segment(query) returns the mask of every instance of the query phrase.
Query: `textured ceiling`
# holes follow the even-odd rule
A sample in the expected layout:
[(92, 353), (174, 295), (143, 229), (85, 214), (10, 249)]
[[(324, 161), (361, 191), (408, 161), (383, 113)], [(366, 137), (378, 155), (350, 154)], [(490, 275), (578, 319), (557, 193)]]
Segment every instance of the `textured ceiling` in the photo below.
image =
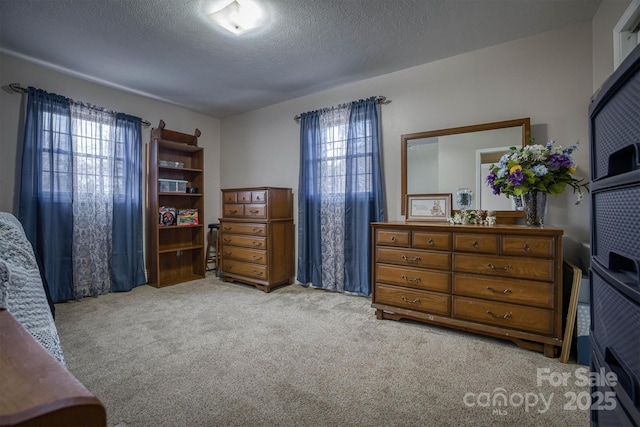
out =
[(87, 79), (166, 101), (219, 119), (334, 87), (592, 19), (601, 0), (258, 0), (268, 14), (268, 24), (238, 37), (216, 27), (206, 17), (222, 0), (0, 0), (0, 51), (36, 61)]

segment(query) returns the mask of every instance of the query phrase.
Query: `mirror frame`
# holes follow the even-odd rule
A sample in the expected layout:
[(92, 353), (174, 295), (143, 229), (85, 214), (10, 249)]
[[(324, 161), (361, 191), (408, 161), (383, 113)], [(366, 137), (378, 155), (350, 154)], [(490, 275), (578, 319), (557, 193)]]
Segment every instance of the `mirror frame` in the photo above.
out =
[[(458, 127), (422, 132), (401, 135), (401, 214), (404, 215), (406, 210), (407, 180), (407, 145), (410, 140), (474, 132), (513, 127), (522, 127), (522, 146), (527, 145), (531, 137), (530, 118), (517, 119)], [(512, 221), (501, 221), (504, 222), (515, 222), (515, 218), (522, 216), (522, 212), (512, 211), (496, 211), (497, 217), (504, 218), (512, 217)]]

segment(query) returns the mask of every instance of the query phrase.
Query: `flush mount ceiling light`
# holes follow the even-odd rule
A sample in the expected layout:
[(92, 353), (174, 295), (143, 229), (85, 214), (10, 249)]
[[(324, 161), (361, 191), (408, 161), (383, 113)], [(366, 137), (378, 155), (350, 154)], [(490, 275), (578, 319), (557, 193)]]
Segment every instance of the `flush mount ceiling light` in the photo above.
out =
[(255, 2), (247, 0), (234, 0), (221, 9), (208, 15), (210, 19), (227, 30), (237, 35), (240, 35), (262, 24), (262, 10)]

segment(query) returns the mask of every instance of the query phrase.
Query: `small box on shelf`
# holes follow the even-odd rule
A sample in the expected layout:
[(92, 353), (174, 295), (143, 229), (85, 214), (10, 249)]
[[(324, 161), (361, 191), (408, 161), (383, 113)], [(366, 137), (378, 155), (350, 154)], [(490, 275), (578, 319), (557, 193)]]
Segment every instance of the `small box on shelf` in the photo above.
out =
[(184, 162), (171, 161), (165, 160), (159, 160), (159, 165), (163, 167), (169, 167), (180, 168), (184, 168)]
[(188, 181), (184, 180), (162, 179), (158, 179), (159, 185), (159, 193), (185, 193)]
[(175, 225), (177, 219), (176, 208), (172, 207), (162, 206), (159, 209), (159, 226), (168, 226)]
[(178, 209), (177, 226), (192, 225), (199, 225), (198, 210), (196, 209)]

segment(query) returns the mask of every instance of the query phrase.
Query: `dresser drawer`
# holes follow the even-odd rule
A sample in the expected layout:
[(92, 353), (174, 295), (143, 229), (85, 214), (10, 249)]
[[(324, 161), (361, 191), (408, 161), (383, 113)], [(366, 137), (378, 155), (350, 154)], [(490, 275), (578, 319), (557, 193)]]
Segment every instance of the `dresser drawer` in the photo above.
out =
[(397, 286), (393, 286), (376, 283), (375, 298), (374, 303), (382, 304), (401, 308), (446, 316), (450, 315), (450, 296), (443, 294), (413, 289)]
[(452, 316), (457, 319), (483, 323), (496, 326), (544, 334), (553, 334), (553, 311), (540, 308), (517, 305), (477, 299), (453, 296), (452, 307)]
[(233, 274), (264, 280), (268, 280), (267, 267), (265, 266), (251, 263), (247, 263), (239, 261), (227, 259), (223, 259), (222, 266), (221, 268), (223, 273)]
[(534, 306), (552, 309), (554, 304), (553, 284), (550, 282), (546, 282), (512, 279), (504, 279), (492, 277), (467, 274), (453, 273), (453, 293), (456, 295), (472, 297), (504, 302)]
[(257, 250), (234, 246), (227, 245), (223, 245), (222, 250), (222, 255), (226, 258), (260, 264), (267, 264), (267, 252), (264, 250)]
[(502, 236), (502, 254), (506, 255), (523, 256), (543, 257), (550, 258), (554, 256), (555, 248), (555, 239), (551, 237), (521, 236)]
[(376, 235), (376, 244), (380, 245), (395, 246), (401, 246), (408, 247), (410, 240), (410, 231), (398, 230), (377, 230)]
[(591, 175), (593, 182), (617, 172), (609, 169), (616, 163), (611, 161), (611, 157), (631, 144), (640, 141), (640, 122), (638, 114), (640, 110), (640, 73), (628, 73), (623, 85), (622, 79), (618, 80), (615, 86), (610, 86), (611, 92), (599, 94), (600, 101), (595, 105), (602, 108), (594, 110), (594, 103), (590, 108), (592, 133), (591, 138)]
[(439, 269), (444, 270), (450, 270), (451, 266), (451, 256), (449, 252), (426, 251), (401, 248), (396, 248), (376, 247), (376, 262), (383, 263)]
[(228, 203), (233, 204), (237, 203), (237, 193), (235, 192), (223, 192), (223, 203)]
[(639, 236), (640, 222), (640, 184), (627, 187), (610, 189), (606, 191), (598, 191), (593, 193), (592, 200), (593, 219), (592, 224), (592, 253), (596, 260), (607, 268), (614, 269), (620, 268), (620, 264), (625, 265), (634, 265), (636, 260), (640, 260), (640, 240)]
[(266, 234), (267, 224), (238, 223), (230, 222), (223, 222), (221, 226), (223, 233), (227, 233), (244, 234), (258, 236), (265, 236)]
[(252, 199), (252, 193), (249, 191), (240, 191), (236, 193), (237, 195), (237, 203), (251, 203)]
[(223, 211), (223, 215), (226, 217), (243, 217), (244, 215), (244, 205), (238, 204), (224, 204)]
[(488, 253), (497, 254), (499, 249), (499, 239), (498, 235), (475, 234), (465, 233), (453, 233), (454, 251), (481, 253)]
[(252, 203), (266, 203), (266, 191), (252, 191), (251, 194), (251, 199)]
[(266, 204), (249, 204), (245, 205), (244, 216), (248, 218), (266, 218)]
[(230, 245), (246, 247), (257, 249), (266, 249), (266, 238), (262, 237), (247, 236), (243, 235), (227, 234), (222, 235), (222, 245)]
[(435, 250), (451, 250), (451, 233), (417, 231), (413, 231), (412, 247), (417, 248)]
[(497, 256), (483, 255), (461, 254), (453, 254), (453, 269), (457, 272), (464, 272), (506, 277), (510, 277), (535, 280), (554, 281), (554, 261), (550, 259)]
[(408, 287), (434, 291), (446, 292), (450, 293), (450, 273), (438, 271), (386, 265), (382, 264), (376, 264), (376, 281)]

